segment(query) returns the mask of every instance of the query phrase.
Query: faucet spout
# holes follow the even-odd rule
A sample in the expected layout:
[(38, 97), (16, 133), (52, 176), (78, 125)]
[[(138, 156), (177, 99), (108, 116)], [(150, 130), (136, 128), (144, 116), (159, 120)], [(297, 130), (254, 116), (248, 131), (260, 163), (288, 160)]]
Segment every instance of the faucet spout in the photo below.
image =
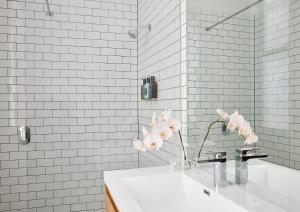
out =
[(246, 161), (250, 159), (256, 159), (265, 158), (269, 156), (266, 154), (255, 154), (253, 155), (248, 155), (243, 157), (243, 161)]

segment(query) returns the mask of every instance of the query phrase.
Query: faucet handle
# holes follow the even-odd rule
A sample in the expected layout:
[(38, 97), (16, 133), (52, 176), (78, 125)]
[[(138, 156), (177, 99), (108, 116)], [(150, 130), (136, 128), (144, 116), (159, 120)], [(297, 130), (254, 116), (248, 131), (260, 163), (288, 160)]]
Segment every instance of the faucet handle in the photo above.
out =
[(242, 148), (237, 148), (236, 150), (236, 154), (239, 155), (247, 155), (247, 153), (253, 151), (257, 151), (261, 149), (249, 147), (244, 147)]
[(208, 152), (204, 152), (205, 155), (213, 155), (213, 156), (215, 159), (226, 158), (227, 153), (225, 151), (221, 152), (216, 152), (210, 151)]
[(201, 163), (214, 162), (219, 162), (223, 163), (227, 161), (226, 155), (228, 154), (225, 152), (212, 152), (209, 154), (213, 155), (213, 158), (204, 159), (203, 161), (203, 159), (199, 159), (198, 157), (197, 162), (197, 163)]
[(227, 154), (226, 152), (215, 152), (214, 154), (214, 158), (217, 159), (226, 158)]
[[(253, 148), (245, 147), (246, 148), (236, 149), (236, 160), (246, 161), (250, 159), (263, 158), (269, 157), (267, 156), (269, 155), (262, 153), (257, 153), (256, 151), (260, 149)], [(250, 152), (253, 151), (253, 153)], [(252, 154), (249, 154), (250, 153)]]

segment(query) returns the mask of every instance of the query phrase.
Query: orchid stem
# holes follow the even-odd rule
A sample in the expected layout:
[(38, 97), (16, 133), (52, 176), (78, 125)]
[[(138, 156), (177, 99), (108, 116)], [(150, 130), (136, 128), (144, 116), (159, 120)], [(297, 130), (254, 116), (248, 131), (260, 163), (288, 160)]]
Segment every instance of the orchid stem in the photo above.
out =
[(178, 130), (180, 140), (182, 148), (184, 155), (184, 159), (187, 160), (187, 157), (185, 149), (183, 142), (182, 137), (180, 130)]
[(225, 121), (218, 120), (213, 122), (212, 122), (209, 126), (205, 137), (199, 151), (198, 155), (198, 159), (199, 159), (204, 145), (206, 141), (211, 129), (213, 125), (217, 123), (221, 123), (225, 124)]

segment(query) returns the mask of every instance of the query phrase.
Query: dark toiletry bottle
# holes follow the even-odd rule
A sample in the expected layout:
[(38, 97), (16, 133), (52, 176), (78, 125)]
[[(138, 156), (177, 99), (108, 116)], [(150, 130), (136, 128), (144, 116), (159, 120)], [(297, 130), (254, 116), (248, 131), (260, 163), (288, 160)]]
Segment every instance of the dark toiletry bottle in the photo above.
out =
[(151, 88), (152, 98), (157, 98), (158, 96), (158, 86), (154, 76), (151, 76), (150, 83), (151, 81)]
[(141, 87), (141, 99), (144, 100), (145, 93), (145, 89), (146, 79), (143, 79), (143, 83)]
[(151, 85), (150, 80), (151, 80), (148, 76), (146, 83), (144, 87), (144, 95), (145, 93), (144, 99), (146, 100), (151, 99), (152, 94), (150, 93), (152, 93), (151, 90)]

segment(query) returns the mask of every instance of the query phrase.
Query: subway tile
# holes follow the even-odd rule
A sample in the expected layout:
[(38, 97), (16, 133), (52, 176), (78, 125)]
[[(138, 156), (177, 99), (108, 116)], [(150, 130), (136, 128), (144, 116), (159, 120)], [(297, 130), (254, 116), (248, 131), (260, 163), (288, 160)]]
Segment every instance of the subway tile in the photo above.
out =
[[(80, 203), (75, 201), (86, 194), (86, 187), (92, 187), (94, 179), (103, 179), (103, 174), (92, 174), (90, 180), (86, 180), (87, 174), (80, 172), (79, 166), (86, 172), (94, 172), (94, 164), (102, 163), (101, 157), (94, 157), (94, 148), (99, 148), (98, 155), (104, 154), (109, 155), (109, 147), (103, 147), (102, 142), (115, 142), (115, 138), (122, 140), (121, 133), (116, 136), (110, 136), (105, 132), (101, 132), (103, 126), (109, 124), (114, 129), (111, 133), (115, 133), (116, 125), (136, 125), (138, 115), (130, 110), (137, 110), (127, 103), (128, 110), (123, 114), (128, 120), (116, 117), (114, 123), (109, 123), (107, 118), (100, 117), (101, 109), (105, 109), (108, 115), (116, 116), (116, 109), (121, 110), (122, 102), (134, 101), (136, 96), (135, 83), (128, 80), (121, 81), (116, 85), (116, 79), (122, 78), (132, 72), (136, 72), (136, 41), (129, 41), (127, 30), (131, 24), (136, 27), (136, 2), (118, 3), (112, 3), (105, 1), (90, 1), (88, 5), (83, 1), (73, 2), (55, 0), (51, 8), (55, 11), (55, 16), (51, 19), (45, 16), (43, 4), (18, 2), (9, 5), (10, 9), (6, 9), (7, 3), (0, 4), (0, 12), (3, 16), (0, 20), (1, 29), (0, 41), (5, 43), (12, 42), (0, 47), (0, 58), (4, 59), (0, 66), (1, 73), (0, 88), (0, 98), (8, 100), (0, 102), (0, 116), (5, 118), (0, 124), (7, 126), (14, 123), (14, 111), (18, 109), (18, 123), (24, 121), (31, 126), (33, 142), (26, 146), (18, 146), (15, 127), (1, 128), (0, 135), (12, 137), (0, 144), (1, 154), (0, 186), (5, 185), (20, 198), (21, 202), (15, 202), (14, 196), (6, 196), (5, 189), (1, 189), (0, 199), (5, 201), (1, 204), (1, 208), (20, 209), (30, 209), (36, 211), (71, 211), (71, 207), (63, 204)], [(101, 191), (90, 194), (82, 200), (82, 204), (72, 204), (72, 210), (84, 210), (88, 208), (85, 202), (89, 203), (89, 209), (103, 210), (103, 206), (101, 202), (96, 201), (95, 196), (100, 195)], [(134, 132), (131, 137), (125, 136), (127, 148), (132, 148), (130, 141), (136, 136), (137, 128), (132, 128)], [(119, 97), (117, 108), (110, 108), (108, 102), (116, 101), (116, 94), (123, 94), (127, 94)], [(17, 73), (8, 72), (6, 68), (12, 64)], [(74, 184), (63, 187), (62, 182), (67, 183), (74, 178)], [(110, 169), (105, 165), (97, 167), (99, 171)], [(11, 95), (6, 95), (7, 92), (18, 93), (15, 98)], [(70, 193), (76, 197), (64, 197), (70, 194), (69, 188), (75, 189)], [(122, 20), (124, 11), (129, 20)], [(80, 183), (81, 188), (76, 191), (80, 179), (84, 180)], [(18, 76), (18, 86), (15, 86), (16, 80), (15, 76)], [(29, 194), (25, 193), (28, 184)], [(116, 64), (120, 65), (115, 73)], [(107, 89), (116, 86), (120, 88), (114, 89)], [(128, 88), (123, 92), (122, 87)], [(115, 11), (108, 11), (112, 7)], [(134, 73), (130, 78), (135, 78)], [(88, 160), (92, 164), (86, 164)], [(137, 157), (135, 163), (137, 167)]]

